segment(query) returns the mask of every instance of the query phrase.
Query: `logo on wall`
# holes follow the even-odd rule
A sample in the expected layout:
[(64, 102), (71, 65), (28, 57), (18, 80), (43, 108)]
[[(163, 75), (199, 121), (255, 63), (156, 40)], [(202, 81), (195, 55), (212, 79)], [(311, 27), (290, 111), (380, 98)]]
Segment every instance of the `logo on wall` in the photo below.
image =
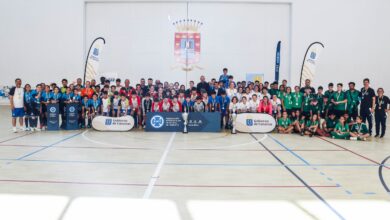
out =
[(203, 24), (202, 22), (192, 19), (184, 19), (182, 20), (178, 20), (172, 24), (176, 27), (176, 31), (174, 35), (174, 52), (175, 62), (180, 66), (175, 66), (175, 68), (179, 67), (185, 71), (191, 71), (195, 68), (202, 69), (201, 67), (197, 65), (200, 61), (200, 56), (201, 36), (199, 30)]

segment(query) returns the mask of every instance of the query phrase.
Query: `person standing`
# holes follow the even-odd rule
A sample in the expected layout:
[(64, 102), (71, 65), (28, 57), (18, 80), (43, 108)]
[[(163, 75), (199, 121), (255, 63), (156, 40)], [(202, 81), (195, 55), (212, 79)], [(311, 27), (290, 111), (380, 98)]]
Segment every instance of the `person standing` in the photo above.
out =
[(372, 120), (372, 116), (374, 111), (373, 107), (375, 106), (375, 91), (371, 88), (370, 87), (370, 80), (367, 78), (363, 80), (364, 87), (361, 89), (360, 98), (361, 96), (360, 111), (360, 116), (362, 116), (362, 120), (365, 124), (367, 120), (368, 121), (369, 129), (369, 133), (371, 137), (372, 133), (372, 129), (373, 125)]
[(22, 81), (20, 78), (16, 78), (18, 79), (15, 79), (15, 87), (10, 88), (9, 97), (12, 114), (12, 124), (13, 128), (12, 129), (15, 134), (17, 132), (16, 123), (17, 118), (19, 118), (20, 129), (24, 130), (23, 125), (23, 118), (25, 113), (24, 110), (24, 89), (21, 87)]
[(228, 84), (229, 77), (228, 73), (228, 69), (227, 68), (223, 68), (223, 73), (224, 74), (220, 75), (219, 80), (219, 82), (224, 82), (222, 83), (226, 86), (225, 87), (227, 87), (226, 85)]
[[(375, 108), (375, 121), (376, 133), (375, 137), (381, 136), (379, 137), (382, 138), (385, 136), (386, 126), (387, 112), (389, 111), (389, 107), (390, 101), (388, 97), (384, 95), (384, 89), (382, 88), (378, 88), (377, 93), (378, 94), (375, 98), (375, 102), (376, 104), (374, 110)], [(381, 134), (380, 134), (380, 130), (381, 130)]]
[(206, 92), (208, 93), (206, 94), (210, 94), (210, 87), (209, 83), (205, 81), (205, 76), (202, 75), (200, 78), (200, 82), (197, 85), (197, 90), (198, 94), (202, 94), (204, 90)]
[(361, 94), (355, 88), (355, 84), (354, 82), (350, 82), (349, 85), (349, 90), (346, 91), (347, 101), (347, 109), (348, 113), (355, 122), (358, 115), (359, 96)]
[(346, 109), (347, 98), (343, 90), (343, 85), (342, 83), (338, 83), (337, 86), (337, 90), (336, 92), (332, 94), (331, 101), (334, 107), (334, 112), (337, 118), (339, 118), (345, 114), (346, 110)]

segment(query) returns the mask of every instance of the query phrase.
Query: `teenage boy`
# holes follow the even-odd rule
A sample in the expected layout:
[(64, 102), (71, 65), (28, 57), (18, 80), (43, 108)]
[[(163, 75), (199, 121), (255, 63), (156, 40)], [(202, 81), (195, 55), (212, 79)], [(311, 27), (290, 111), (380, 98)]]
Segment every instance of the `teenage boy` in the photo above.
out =
[(361, 90), (360, 95), (361, 99), (360, 108), (360, 116), (362, 116), (362, 120), (364, 124), (368, 120), (369, 130), (370, 137), (372, 134), (372, 129), (373, 125), (372, 118), (374, 112), (375, 102), (375, 92), (370, 86), (370, 80), (367, 78), (363, 80), (364, 87)]
[(336, 116), (336, 117), (340, 118), (339, 117), (343, 116), (346, 110), (347, 97), (346, 96), (342, 89), (343, 89), (343, 85), (342, 83), (338, 83), (337, 86), (337, 91), (333, 93), (332, 98), (331, 96), (331, 101), (334, 107), (334, 112)]
[(347, 110), (350, 116), (353, 120), (356, 120), (356, 118), (358, 115), (358, 107), (360, 103), (359, 99), (360, 93), (355, 88), (355, 84), (354, 82), (350, 82), (349, 85), (349, 90), (346, 91), (347, 101)]

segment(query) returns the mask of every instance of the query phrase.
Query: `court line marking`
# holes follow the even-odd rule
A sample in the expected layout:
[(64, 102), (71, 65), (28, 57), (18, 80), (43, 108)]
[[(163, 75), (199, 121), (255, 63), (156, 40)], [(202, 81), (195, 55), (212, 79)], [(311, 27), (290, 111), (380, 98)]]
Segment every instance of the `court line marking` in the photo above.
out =
[[(313, 170), (318, 171), (318, 168), (314, 170), (315, 167), (306, 160), (303, 157), (296, 153), (292, 151), (291, 150), (288, 146), (284, 145), (281, 141), (277, 140), (278, 139), (270, 135), (270, 138), (275, 142), (282, 147), (287, 150), (297, 158), (303, 162), (307, 165), (313, 168), (313, 169)], [(335, 183), (338, 185), (344, 190), (344, 192), (350, 195), (352, 194), (351, 191), (348, 190), (343, 187), (340, 183)], [(333, 181), (333, 178), (332, 178), (328, 176), (323, 172), (320, 172), (321, 175), (325, 177), (329, 181)]]
[(382, 161), (378, 171), (380, 181), (382, 185), (386, 191), (386, 192), (390, 194), (390, 190), (387, 185), (383, 177), (383, 169), (384, 165), (390, 158), (390, 156), (387, 157)]
[[(71, 181), (49, 180), (29, 180), (7, 179), (0, 179), (0, 182), (5, 182), (28, 183), (40, 183), (59, 184), (63, 184), (86, 185), (92, 185), (115, 186), (138, 186), (143, 187), (149, 185), (146, 183), (120, 183), (98, 182), (91, 182)], [(197, 185), (175, 184), (155, 184), (156, 187), (167, 187), (190, 188), (303, 188), (306, 186), (300, 185)], [(319, 188), (337, 188), (337, 185), (314, 185), (310, 187)]]
[[(363, 155), (349, 149), (333, 142), (321, 137), (315, 136), (318, 138), (329, 143), (334, 145), (347, 151), (362, 158), (378, 165), (381, 165), (381, 163), (367, 157)], [(385, 167), (383, 168), (390, 169), (390, 167), (386, 166), (382, 166)]]
[[(78, 164), (76, 163), (83, 164), (101, 164), (134, 165), (155, 165), (158, 163), (152, 162), (130, 162), (100, 161), (91, 161), (69, 160), (61, 160), (39, 159), (24, 159), (21, 161), (28, 162), (33, 162), (56, 163), (73, 163)], [(284, 165), (278, 164), (236, 164), (214, 163), (165, 163), (166, 166), (194, 166), (227, 167), (280, 167)], [(328, 167), (379, 167), (379, 165), (371, 164), (311, 164), (311, 166)], [(285, 164), (291, 167), (311, 167), (305, 164)], [(21, 160), (14, 159), (0, 158), (0, 161), (19, 161)]]
[(4, 143), (9, 141), (21, 138), (34, 133), (35, 132), (28, 132), (22, 135), (11, 138), (1, 141), (0, 142), (0, 143)]
[(62, 139), (58, 141), (48, 145), (44, 146), (42, 146), (42, 148), (29, 153), (22, 156), (16, 159), (16, 161), (22, 160), (33, 155), (49, 148), (59, 143), (61, 143), (74, 137), (81, 134), (81, 132), (79, 132), (77, 133)]
[[(117, 150), (160, 150), (159, 148), (155, 147), (156, 148), (140, 147), (109, 147), (103, 146), (99, 147), (93, 146), (77, 146), (74, 145), (70, 146), (53, 146), (53, 148), (76, 149), (100, 149), (104, 150), (108, 149)], [(173, 150), (186, 151), (229, 151), (233, 152), (238, 151), (265, 151), (267, 150), (261, 149), (227, 149), (219, 148), (221, 149), (215, 148), (177, 148)], [(299, 149), (293, 150), (294, 149), (290, 150), (296, 152), (300, 151), (317, 152), (342, 152), (347, 150), (337, 149)], [(19, 147), (23, 148), (24, 147), (39, 148), (43, 147), (41, 145), (37, 145), (17, 144), (0, 144), (0, 146), (7, 147)], [(287, 150), (277, 149), (269, 149), (272, 151), (286, 151), (287, 153)]]
[[(326, 206), (339, 218), (344, 220), (345, 218), (332, 206), (316, 191), (311, 187), (297, 174), (288, 166), (277, 156), (271, 151), (268, 150), (269, 154), (271, 154), (279, 163), (283, 165), (285, 169), (286, 169), (298, 180), (310, 191)], [(265, 149), (267, 150), (268, 149), (259, 139), (258, 143)], [(251, 132), (250, 135), (251, 136), (256, 140), (258, 140)]]
[(155, 170), (152, 176), (144, 193), (143, 198), (143, 199), (147, 199), (149, 198), (158, 179), (162, 168), (164, 164), (168, 154), (172, 146), (174, 139), (176, 135), (176, 132), (173, 132), (167, 144), (163, 153)]

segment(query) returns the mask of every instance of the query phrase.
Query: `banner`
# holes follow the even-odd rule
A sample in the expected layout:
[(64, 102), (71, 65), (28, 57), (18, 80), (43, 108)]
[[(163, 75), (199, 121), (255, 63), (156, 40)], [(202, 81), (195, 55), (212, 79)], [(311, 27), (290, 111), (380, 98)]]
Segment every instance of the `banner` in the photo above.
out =
[(78, 103), (68, 103), (70, 104), (66, 104), (66, 110), (65, 108), (66, 116), (66, 125), (65, 129), (68, 130), (75, 130), (79, 129), (78, 118)]
[(236, 123), (236, 130), (240, 132), (249, 133), (268, 133), (274, 130), (276, 126), (276, 122), (274, 118), (271, 115), (262, 113), (240, 113), (242, 114), (237, 114)]
[(116, 117), (96, 116), (92, 121), (92, 126), (95, 130), (102, 131), (127, 131), (131, 130), (134, 126), (134, 118), (131, 116)]
[(313, 81), (315, 73), (318, 58), (320, 54), (324, 47), (323, 43), (317, 42), (313, 42), (308, 48), (305, 55), (302, 66), (301, 71), (300, 82), (300, 86), (304, 85), (306, 79)]
[(279, 82), (279, 77), (280, 61), (280, 54), (281, 46), (281, 42), (280, 40), (277, 44), (276, 51), (275, 66), (275, 81), (278, 82)]
[(59, 105), (58, 103), (56, 104), (47, 104), (47, 130), (51, 131), (54, 130), (59, 130)]
[[(182, 132), (184, 128), (184, 123), (181, 112), (147, 112), (146, 126), (145, 131), (150, 131), (173, 132)], [(220, 125), (221, 121), (221, 114), (217, 112), (190, 112), (188, 115), (188, 123), (187, 127), (189, 132), (219, 132), (221, 129)]]
[(102, 48), (103, 50), (103, 46), (105, 43), (105, 39), (101, 37), (94, 39), (89, 49), (88, 54), (86, 60), (84, 74), (84, 83), (85, 85), (85, 81), (91, 81), (92, 79), (96, 79), (97, 73), (99, 66), (100, 56)]
[(252, 82), (259, 81), (261, 83), (265, 82), (264, 81), (264, 74), (256, 73), (247, 73), (246, 76), (246, 81), (249, 82), (249, 81)]

